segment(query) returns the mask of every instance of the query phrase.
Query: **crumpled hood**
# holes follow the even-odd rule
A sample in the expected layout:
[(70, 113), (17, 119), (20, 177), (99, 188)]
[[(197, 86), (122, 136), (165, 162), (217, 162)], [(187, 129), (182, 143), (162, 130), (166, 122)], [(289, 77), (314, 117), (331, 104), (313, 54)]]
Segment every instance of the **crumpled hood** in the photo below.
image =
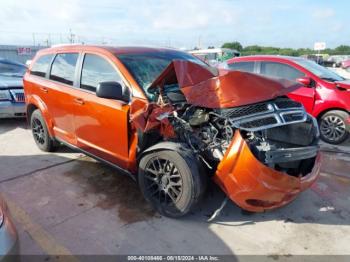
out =
[(171, 64), (167, 67), (151, 85), (149, 88), (163, 88), (164, 85), (178, 83), (181, 90), (185, 96), (188, 103), (197, 106), (209, 108), (226, 108), (240, 106), (268, 100), (281, 96), (293, 91), (301, 86), (300, 84), (282, 79), (276, 80), (250, 73), (237, 71), (225, 70), (221, 70), (213, 73), (210, 69), (193, 62), (182, 60), (173, 60)]
[(0, 89), (5, 89), (9, 87), (22, 87), (23, 85), (23, 78), (21, 77), (16, 77), (4, 76), (0, 75)]

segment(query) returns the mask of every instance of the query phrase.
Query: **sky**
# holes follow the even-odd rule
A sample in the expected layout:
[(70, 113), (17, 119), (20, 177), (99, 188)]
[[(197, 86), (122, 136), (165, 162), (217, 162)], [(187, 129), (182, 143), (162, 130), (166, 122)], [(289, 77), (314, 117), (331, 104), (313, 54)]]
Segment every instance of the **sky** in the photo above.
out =
[(241, 42), (243, 46), (254, 45), (300, 48), (313, 47), (314, 42), (326, 42), (327, 47), (333, 48), (341, 44), (350, 45), (350, 32), (349, 19), (350, 1), (344, 0), (252, 0), (248, 1), (238, 0), (131, 0), (127, 1), (119, 0), (49, 0), (45, 1), (37, 0), (0, 0), (0, 44), (10, 44), (29, 45), (34, 44), (46, 45), (48, 40), (52, 44), (69, 42), (70, 33), (74, 34), (74, 40), (90, 44), (170, 46), (180, 48), (192, 48), (196, 46), (203, 48), (210, 46), (221, 46), (223, 42), (237, 41)]

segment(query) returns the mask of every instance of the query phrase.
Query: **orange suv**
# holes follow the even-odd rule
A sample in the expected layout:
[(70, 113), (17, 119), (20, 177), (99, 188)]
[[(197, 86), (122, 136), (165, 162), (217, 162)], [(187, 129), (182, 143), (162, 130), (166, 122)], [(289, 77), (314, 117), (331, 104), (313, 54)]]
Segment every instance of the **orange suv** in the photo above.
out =
[(302, 105), (289, 99), (286, 95), (300, 86), (296, 83), (281, 79), (275, 80), (249, 73), (225, 70), (217, 71), (190, 54), (170, 49), (131, 47), (82, 46), (75, 45), (55, 47), (39, 51), (24, 78), (24, 85), (28, 118), (36, 144), (44, 151), (53, 151), (58, 144), (64, 144), (112, 166), (133, 178), (138, 183), (145, 198), (164, 216), (178, 217), (188, 213), (204, 193), (208, 179), (212, 178), (233, 202), (245, 210), (257, 212), (282, 206), (288, 203), (315, 181), (319, 172), (320, 162), (318, 144), (319, 132), (315, 119), (306, 113)]

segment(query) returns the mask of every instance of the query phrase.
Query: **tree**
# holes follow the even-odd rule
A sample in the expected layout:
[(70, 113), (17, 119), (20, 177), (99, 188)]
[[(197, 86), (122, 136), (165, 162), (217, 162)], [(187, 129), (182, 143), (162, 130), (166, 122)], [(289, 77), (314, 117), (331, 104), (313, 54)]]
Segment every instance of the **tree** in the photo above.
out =
[(236, 50), (240, 52), (241, 50), (242, 52), (243, 47), (240, 42), (236, 41), (234, 42), (229, 42), (225, 43), (220, 47), (225, 48), (227, 48)]
[[(296, 49), (290, 48), (281, 48), (277, 47), (265, 46), (253, 45), (244, 47), (238, 42), (227, 42), (222, 45), (222, 48), (226, 48), (235, 49), (241, 53), (241, 55), (260, 55), (258, 54), (265, 55), (284, 55), (293, 56), (310, 55), (318, 52), (310, 48), (300, 48)], [(323, 53), (333, 55), (350, 55), (350, 45), (341, 45), (333, 49), (329, 47), (321, 52)]]
[(350, 46), (346, 45), (341, 45), (337, 47), (336, 47), (333, 52), (335, 53), (333, 54), (341, 55), (350, 54)]
[(262, 53), (262, 47), (261, 47), (257, 45), (251, 45), (253, 46), (248, 46), (244, 47), (244, 48), (241, 53), (243, 55), (254, 55)]

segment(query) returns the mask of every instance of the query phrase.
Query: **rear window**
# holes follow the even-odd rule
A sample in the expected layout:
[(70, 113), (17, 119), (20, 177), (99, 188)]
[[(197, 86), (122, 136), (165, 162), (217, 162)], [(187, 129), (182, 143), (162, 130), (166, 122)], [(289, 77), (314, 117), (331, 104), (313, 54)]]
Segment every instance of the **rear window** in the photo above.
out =
[(254, 62), (236, 62), (228, 65), (229, 69), (237, 71), (240, 71), (254, 73)]
[(44, 55), (38, 58), (34, 64), (33, 65), (30, 72), (31, 72), (32, 75), (36, 75), (38, 76), (45, 77), (47, 71), (53, 56), (52, 54), (48, 55)]
[(71, 85), (73, 85), (75, 73), (75, 69), (78, 57), (78, 53), (60, 53), (62, 54), (57, 54), (52, 65), (50, 76), (50, 79), (66, 84)]

